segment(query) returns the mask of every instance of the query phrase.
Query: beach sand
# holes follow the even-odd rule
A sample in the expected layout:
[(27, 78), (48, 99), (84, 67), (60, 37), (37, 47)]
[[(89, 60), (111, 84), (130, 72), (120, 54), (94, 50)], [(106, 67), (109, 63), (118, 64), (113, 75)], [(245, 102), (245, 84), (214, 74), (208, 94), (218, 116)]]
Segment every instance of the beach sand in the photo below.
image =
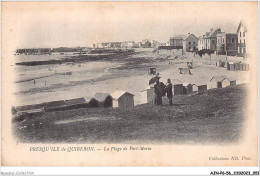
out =
[[(149, 86), (148, 84), (149, 80), (154, 75), (147, 75), (150, 66), (154, 66), (160, 74), (161, 78), (160, 81), (166, 83), (167, 79), (170, 78), (173, 84), (179, 82), (184, 83), (207, 84), (213, 76), (223, 76), (237, 80), (237, 84), (245, 83), (249, 81), (248, 72), (244, 71), (229, 71), (225, 68), (215, 66), (215, 61), (218, 58), (210, 59), (203, 59), (198, 56), (190, 55), (185, 59), (178, 58), (176, 59), (172, 56), (167, 58), (163, 55), (159, 55), (150, 51), (146, 52), (139, 52), (131, 56), (127, 56), (123, 62), (110, 61), (93, 61), (79, 64), (82, 66), (74, 65), (54, 65), (52, 71), (54, 75), (36, 80), (36, 85), (32, 81), (20, 83), (17, 83), (17, 91), (15, 92), (17, 99), (16, 105), (26, 105), (58, 100), (63, 100), (83, 97), (90, 98), (98, 92), (105, 92), (112, 93), (113, 91), (122, 90), (127, 91), (135, 95), (134, 99), (136, 104), (140, 104), (140, 92)], [(39, 76), (48, 72), (48, 66), (36, 66), (32, 67), (24, 66), (28, 69), (22, 72), (30, 76)], [(193, 63), (192, 75), (189, 74), (181, 75), (178, 68), (187, 67), (187, 61), (192, 61)], [(73, 75), (57, 75), (57, 73), (62, 73), (67, 71), (71, 71)], [(93, 84), (91, 84), (91, 79), (95, 80)], [(37, 70), (36, 67), (39, 67), (41, 71)]]

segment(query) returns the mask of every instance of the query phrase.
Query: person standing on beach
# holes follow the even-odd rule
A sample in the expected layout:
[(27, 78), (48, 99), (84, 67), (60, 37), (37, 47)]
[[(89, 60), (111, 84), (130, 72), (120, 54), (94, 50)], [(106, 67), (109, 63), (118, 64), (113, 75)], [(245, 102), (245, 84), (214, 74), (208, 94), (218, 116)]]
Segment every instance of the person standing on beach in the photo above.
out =
[(172, 99), (173, 97), (172, 87), (171, 80), (169, 79), (167, 79), (166, 90), (168, 101), (169, 99), (169, 104), (170, 106), (173, 105)]
[(154, 104), (157, 105), (162, 105), (162, 93), (160, 87), (159, 80), (157, 80), (155, 85), (154, 86), (154, 94), (155, 92), (154, 100)]

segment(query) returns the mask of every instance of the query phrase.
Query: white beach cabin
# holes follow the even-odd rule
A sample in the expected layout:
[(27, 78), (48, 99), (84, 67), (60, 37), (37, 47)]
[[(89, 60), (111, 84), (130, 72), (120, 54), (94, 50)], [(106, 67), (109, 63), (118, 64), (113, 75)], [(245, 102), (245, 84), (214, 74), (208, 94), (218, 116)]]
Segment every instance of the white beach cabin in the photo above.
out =
[(154, 92), (154, 87), (150, 87), (150, 86), (145, 89), (141, 91), (140, 90), (141, 98), (141, 104), (151, 103), (153, 99), (155, 93)]
[(111, 94), (111, 95), (113, 98), (113, 107), (116, 108), (116, 107), (123, 108), (130, 108), (134, 107), (134, 95), (128, 92), (124, 91), (116, 91)]
[(222, 79), (222, 88), (224, 88), (228, 86), (230, 86), (230, 82), (226, 77), (223, 81)]
[(187, 94), (198, 91), (198, 86), (196, 84), (190, 83), (186, 86), (187, 90)]

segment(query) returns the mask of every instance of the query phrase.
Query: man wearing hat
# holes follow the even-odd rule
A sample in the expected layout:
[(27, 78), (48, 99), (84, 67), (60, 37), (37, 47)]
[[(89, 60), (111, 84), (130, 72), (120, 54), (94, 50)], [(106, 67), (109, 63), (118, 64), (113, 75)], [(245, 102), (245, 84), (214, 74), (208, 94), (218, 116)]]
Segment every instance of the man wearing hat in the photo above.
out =
[(169, 79), (167, 79), (166, 89), (167, 97), (169, 100), (169, 104), (170, 106), (173, 105), (172, 99), (173, 97), (172, 87), (171, 80)]

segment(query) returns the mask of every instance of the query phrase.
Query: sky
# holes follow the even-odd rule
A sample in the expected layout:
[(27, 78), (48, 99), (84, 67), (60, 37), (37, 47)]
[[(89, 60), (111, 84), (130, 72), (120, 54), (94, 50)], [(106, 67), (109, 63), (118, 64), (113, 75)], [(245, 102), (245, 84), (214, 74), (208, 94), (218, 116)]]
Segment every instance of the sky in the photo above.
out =
[(13, 47), (20, 48), (45, 47), (59, 47), (63, 46), (72, 47), (78, 46), (85, 47), (90, 47), (95, 43), (117, 41), (140, 41), (144, 39), (156, 40), (160, 42), (168, 42), (170, 37), (174, 35), (192, 33), (199, 37), (212, 28), (220, 27), (225, 32), (235, 33), (239, 24), (240, 20), (247, 22), (245, 19), (250, 19), (250, 14), (255, 13), (254, 9), (257, 8), (257, 3), (251, 2), (3, 2), (2, 7), (2, 23), (3, 39), (11, 43)]

